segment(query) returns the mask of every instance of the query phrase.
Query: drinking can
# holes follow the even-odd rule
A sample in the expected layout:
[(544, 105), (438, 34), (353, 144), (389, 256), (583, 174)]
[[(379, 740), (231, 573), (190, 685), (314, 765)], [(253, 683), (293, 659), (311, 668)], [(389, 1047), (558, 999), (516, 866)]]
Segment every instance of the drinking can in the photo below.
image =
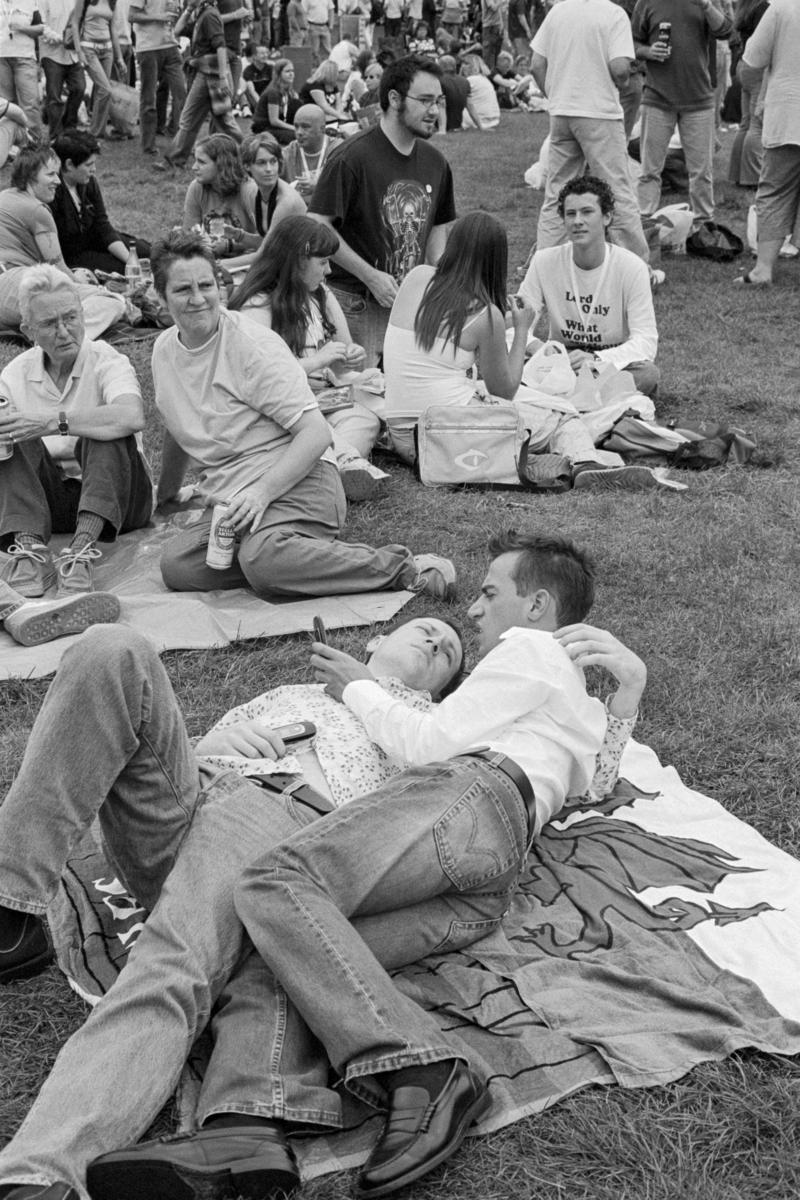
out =
[(658, 36), (657, 41), (668, 47), (671, 54), (671, 22), (664, 21), (659, 23), (658, 28)]
[(236, 535), (234, 526), (227, 521), (228, 502), (222, 502), (214, 505), (212, 512), (212, 518), (206, 558), (206, 563), (210, 568), (222, 570), (230, 566), (233, 562)]

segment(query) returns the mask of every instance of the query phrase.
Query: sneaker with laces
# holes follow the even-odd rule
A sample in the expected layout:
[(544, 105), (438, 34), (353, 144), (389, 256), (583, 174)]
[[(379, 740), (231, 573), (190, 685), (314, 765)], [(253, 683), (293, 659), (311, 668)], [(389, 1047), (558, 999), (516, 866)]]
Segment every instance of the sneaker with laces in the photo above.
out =
[(103, 623), (116, 623), (120, 614), (120, 601), (116, 595), (106, 592), (90, 592), (82, 595), (64, 596), (51, 600), (29, 601), (5, 618), (4, 625), (7, 632), (21, 645), (34, 646), (69, 635), (79, 634), (91, 626)]
[(42, 596), (55, 581), (55, 569), (50, 551), (44, 543), (20, 544), (13, 542), (5, 552), (0, 552), (0, 579), (7, 583), (17, 592), (26, 598)]
[(446, 558), (434, 554), (414, 555), (413, 559), (418, 575), (409, 589), (419, 594), (427, 594), (437, 599), (454, 600), (456, 593), (456, 572), (454, 564)]
[(69, 547), (60, 552), (54, 561), (57, 575), (57, 591), (59, 595), (69, 595), (77, 593), (88, 593), (94, 591), (93, 574), (93, 563), (102, 556), (100, 551), (91, 543), (77, 550)]
[(618, 491), (637, 491), (659, 489), (677, 491), (687, 490), (688, 486), (670, 478), (664, 468), (654, 468), (633, 464), (625, 466), (612, 468), (595, 467), (583, 468), (575, 472), (573, 483), (573, 490)]

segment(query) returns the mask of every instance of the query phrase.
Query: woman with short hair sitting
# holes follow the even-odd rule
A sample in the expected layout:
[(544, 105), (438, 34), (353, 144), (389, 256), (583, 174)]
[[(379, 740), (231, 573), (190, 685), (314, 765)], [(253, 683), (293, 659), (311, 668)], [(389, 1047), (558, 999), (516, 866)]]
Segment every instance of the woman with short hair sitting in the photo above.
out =
[(62, 252), (68, 267), (122, 273), (129, 256), (129, 246), (134, 244), (139, 256), (148, 258), (150, 253), (150, 243), (115, 230), (108, 217), (101, 189), (96, 177), (96, 166), (99, 144), (96, 138), (86, 131), (73, 129), (64, 131), (54, 140), (54, 149), (60, 161), (60, 182), (50, 206), (56, 225)]

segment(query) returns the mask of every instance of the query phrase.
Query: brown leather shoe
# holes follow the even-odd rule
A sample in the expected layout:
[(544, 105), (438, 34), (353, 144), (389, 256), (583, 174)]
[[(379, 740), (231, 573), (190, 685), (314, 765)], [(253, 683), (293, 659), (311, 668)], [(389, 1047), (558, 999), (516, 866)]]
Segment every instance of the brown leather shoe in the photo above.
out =
[(470, 1126), (491, 1106), (488, 1090), (463, 1062), (456, 1061), (448, 1079), (437, 1096), (433, 1100), (425, 1088), (413, 1086), (399, 1087), (390, 1093), (388, 1113), (385, 1128), (359, 1178), (360, 1194), (365, 1197), (382, 1197), (416, 1180), (448, 1159), (460, 1145)]

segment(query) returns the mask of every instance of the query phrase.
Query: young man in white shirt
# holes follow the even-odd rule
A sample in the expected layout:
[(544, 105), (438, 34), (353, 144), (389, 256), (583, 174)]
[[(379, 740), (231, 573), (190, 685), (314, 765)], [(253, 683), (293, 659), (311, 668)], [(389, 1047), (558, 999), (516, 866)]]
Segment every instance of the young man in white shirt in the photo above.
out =
[(544, 308), (549, 316), (549, 338), (564, 344), (570, 352), (570, 362), (577, 373), (584, 363), (609, 363), (631, 374), (638, 390), (652, 397), (659, 383), (659, 372), (653, 361), (659, 346), (648, 266), (633, 253), (609, 242), (606, 235), (613, 218), (615, 198), (605, 180), (591, 176), (579, 176), (565, 184), (557, 197), (557, 207), (568, 242), (535, 252), (519, 292), (535, 310), (534, 326)]

